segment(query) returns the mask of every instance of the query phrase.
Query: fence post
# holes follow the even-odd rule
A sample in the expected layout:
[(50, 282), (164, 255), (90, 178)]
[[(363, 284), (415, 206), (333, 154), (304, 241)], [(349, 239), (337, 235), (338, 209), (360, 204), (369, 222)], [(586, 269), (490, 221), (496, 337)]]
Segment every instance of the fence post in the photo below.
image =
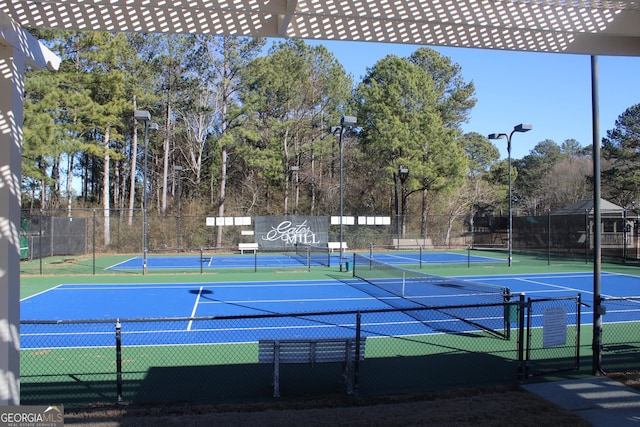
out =
[(92, 246), (93, 264), (93, 275), (97, 274), (96, 273), (96, 241), (95, 243), (96, 237), (96, 209), (93, 209), (93, 234), (92, 232), (93, 237), (92, 242), (93, 242)]
[(552, 242), (551, 231), (552, 233), (551, 226), (551, 211), (552, 210), (548, 209), (547, 216), (548, 229), (547, 234), (547, 251), (548, 265), (552, 264), (551, 263), (551, 250)]
[(518, 348), (518, 371), (517, 375), (519, 381), (524, 381), (526, 373), (524, 355), (524, 336), (525, 314), (525, 294), (521, 293), (519, 296), (518, 309), (518, 340), (517, 344)]
[(355, 351), (354, 371), (353, 376), (353, 393), (357, 396), (359, 392), (359, 375), (360, 361), (361, 353), (360, 355), (361, 327), (361, 314), (358, 310), (356, 317), (356, 328)]
[(116, 322), (116, 358), (117, 396), (117, 403), (118, 405), (122, 403), (122, 366), (121, 343), (121, 325), (118, 318)]
[(577, 312), (576, 319), (576, 362), (575, 369), (579, 371), (580, 365), (580, 346), (581, 324), (581, 310), (582, 304), (581, 293), (578, 293), (576, 304), (576, 314)]
[(43, 275), (43, 209), (40, 209), (39, 226), (39, 257), (40, 275)]

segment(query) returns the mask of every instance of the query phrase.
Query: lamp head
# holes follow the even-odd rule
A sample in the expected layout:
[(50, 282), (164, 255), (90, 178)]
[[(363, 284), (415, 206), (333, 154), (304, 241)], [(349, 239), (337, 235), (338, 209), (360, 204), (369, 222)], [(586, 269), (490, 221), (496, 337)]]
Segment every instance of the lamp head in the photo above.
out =
[(151, 116), (149, 111), (143, 110), (135, 110), (134, 112), (134, 116), (136, 120), (147, 122), (151, 120)]
[(526, 132), (532, 130), (532, 125), (530, 124), (519, 124), (514, 127), (514, 131), (517, 132)]
[(341, 119), (341, 126), (353, 126), (357, 124), (357, 118), (353, 116), (343, 116)]
[(499, 139), (507, 137), (507, 135), (503, 133), (493, 133), (488, 135), (488, 139), (492, 140)]

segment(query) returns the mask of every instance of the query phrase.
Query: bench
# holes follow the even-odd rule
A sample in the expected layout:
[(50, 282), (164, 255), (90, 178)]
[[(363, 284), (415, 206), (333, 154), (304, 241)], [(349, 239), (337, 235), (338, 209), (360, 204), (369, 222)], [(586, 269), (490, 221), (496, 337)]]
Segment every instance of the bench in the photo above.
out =
[(258, 249), (258, 243), (253, 242), (251, 243), (239, 243), (238, 245), (238, 249), (242, 255), (243, 253), (244, 255), (244, 251), (252, 251), (255, 253)]
[(312, 366), (318, 363), (343, 362), (342, 380), (346, 381), (347, 393), (352, 395), (354, 388), (354, 365), (356, 360), (363, 361), (365, 353), (365, 338), (361, 338), (359, 348), (356, 348), (356, 338), (329, 338), (327, 339), (299, 339), (277, 340), (259, 340), (259, 363), (266, 363), (273, 364), (273, 377), (274, 397), (280, 397), (279, 375), (280, 371), (280, 364), (308, 364)]
[(393, 239), (393, 246), (398, 249), (421, 249), (419, 248), (428, 249), (433, 249), (433, 245), (430, 238), (421, 238), (417, 239)]
[[(331, 253), (333, 253), (334, 250), (340, 250), (340, 242), (328, 242), (327, 245)], [(342, 247), (343, 251), (348, 250), (346, 242), (342, 242)]]

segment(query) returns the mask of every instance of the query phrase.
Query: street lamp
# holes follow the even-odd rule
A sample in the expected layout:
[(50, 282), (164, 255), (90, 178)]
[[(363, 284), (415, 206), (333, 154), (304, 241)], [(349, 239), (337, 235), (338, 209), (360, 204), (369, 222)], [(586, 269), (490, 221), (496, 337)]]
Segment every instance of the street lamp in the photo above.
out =
[(517, 124), (510, 134), (502, 133), (493, 133), (487, 136), (491, 140), (506, 138), (507, 140), (508, 164), (508, 266), (512, 266), (512, 185), (511, 162), (511, 140), (514, 133), (517, 132), (523, 133), (532, 130), (532, 124)]
[(340, 169), (339, 173), (340, 177), (340, 202), (339, 200), (340, 208), (340, 218), (339, 222), (340, 232), (339, 244), (340, 248), (339, 263), (341, 273), (343, 270), (343, 254), (344, 248), (343, 241), (344, 243), (343, 234), (343, 184), (343, 135), (346, 128), (354, 126), (357, 124), (357, 118), (353, 116), (342, 116), (339, 131), (340, 132), (339, 139), (339, 147)]
[(148, 251), (147, 242), (147, 176), (148, 164), (147, 160), (149, 139), (148, 134), (149, 129), (153, 130), (157, 130), (159, 129), (158, 125), (154, 123), (150, 123), (151, 117), (149, 111), (143, 110), (134, 110), (134, 116), (136, 120), (144, 122), (144, 151), (143, 196), (143, 274), (146, 274), (147, 270), (147, 255)]
[(409, 169), (405, 167), (401, 166), (398, 170), (398, 179), (397, 204), (396, 208), (398, 216), (397, 217), (398, 250), (400, 247), (400, 240), (404, 235), (403, 231), (402, 233), (404, 222), (404, 211), (405, 209), (402, 196), (404, 188), (404, 185), (409, 174)]
[(181, 197), (182, 189), (181, 180), (181, 176), (183, 169), (183, 167), (179, 165), (174, 165), (173, 168), (174, 172), (177, 176), (178, 182), (178, 219), (177, 223), (178, 239), (178, 251), (181, 252)]

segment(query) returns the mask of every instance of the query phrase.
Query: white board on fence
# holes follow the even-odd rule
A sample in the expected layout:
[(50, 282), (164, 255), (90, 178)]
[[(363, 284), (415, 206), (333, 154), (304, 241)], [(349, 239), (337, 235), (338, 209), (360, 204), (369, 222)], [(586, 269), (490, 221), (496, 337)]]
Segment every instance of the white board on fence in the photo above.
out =
[(206, 217), (206, 226), (215, 226), (216, 224), (216, 218), (214, 217)]
[(236, 226), (251, 225), (251, 217), (235, 217), (234, 220)]
[[(355, 217), (351, 216), (343, 216), (342, 219), (342, 224), (345, 225), (354, 225), (355, 223)], [(331, 216), (331, 217), (330, 221), (331, 225), (340, 225), (340, 216)]]
[(567, 330), (567, 311), (565, 307), (561, 306), (549, 307), (544, 310), (543, 315), (543, 348), (547, 348), (561, 346), (566, 344)]

